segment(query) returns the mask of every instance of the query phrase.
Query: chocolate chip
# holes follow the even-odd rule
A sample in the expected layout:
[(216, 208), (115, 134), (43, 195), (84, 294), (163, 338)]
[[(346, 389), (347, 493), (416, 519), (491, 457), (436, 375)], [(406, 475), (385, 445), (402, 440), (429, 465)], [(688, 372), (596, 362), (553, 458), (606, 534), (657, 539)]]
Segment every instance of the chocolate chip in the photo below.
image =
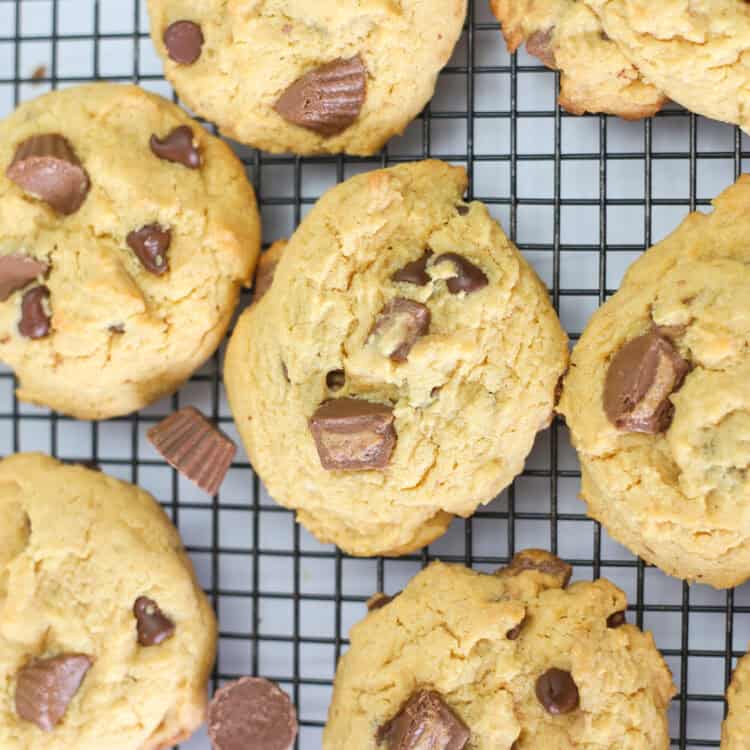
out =
[(184, 407), (150, 429), (147, 434), (149, 440), (168, 463), (210, 495), (217, 494), (236, 452), (236, 445), (229, 437), (211, 423), (206, 417), (193, 407)]
[(461, 216), (465, 216), (469, 214), (470, 210), (469, 206), (465, 205), (457, 205), (456, 207), (457, 213)]
[(508, 576), (516, 576), (528, 571), (537, 571), (557, 578), (562, 588), (568, 584), (572, 575), (572, 567), (554, 555), (543, 550), (528, 549), (516, 554), (507, 567), (499, 569), (498, 574)]
[(59, 724), (65, 714), (69, 704), (73, 700), (93, 662), (89, 656), (78, 654), (66, 654), (51, 658), (34, 660), (18, 672), (15, 694), (15, 704), (16, 712), (20, 718), (35, 724), (43, 731), (50, 732)]
[(433, 690), (418, 690), (394, 717), (378, 729), (376, 735), (376, 743), (381, 744), (388, 741), (389, 750), (463, 750), (471, 738), (470, 730), (445, 702), (439, 693)]
[(200, 58), (204, 41), (204, 37), (200, 26), (192, 21), (182, 20), (173, 23), (164, 31), (163, 40), (170, 58), (177, 63), (184, 65), (190, 65), (194, 63)]
[(626, 615), (626, 611), (622, 610), (614, 613), (609, 616), (606, 621), (607, 627), (612, 629), (621, 627), (627, 623)]
[(335, 392), (344, 387), (346, 381), (345, 370), (334, 370), (327, 373), (326, 378), (326, 384), (328, 389)]
[(379, 348), (384, 355), (397, 362), (405, 362), (417, 339), (428, 332), (431, 320), (431, 313), (428, 307), (418, 302), (404, 298), (396, 298), (385, 306), (378, 317), (371, 333), (371, 339), (376, 341)]
[(147, 647), (159, 645), (173, 636), (175, 631), (175, 624), (165, 616), (154, 600), (142, 596), (137, 598), (134, 604), (133, 613), (137, 621), (137, 633), (139, 646)]
[(151, 224), (130, 232), (126, 238), (126, 242), (136, 255), (146, 270), (155, 275), (162, 275), (167, 272), (169, 267), (166, 253), (171, 245), (171, 232), (158, 224)]
[(112, 333), (117, 334), (121, 334), (125, 333), (125, 328), (124, 324), (115, 324), (109, 326), (108, 330)]
[(315, 441), (321, 464), (325, 470), (357, 470), (382, 469), (388, 465), (397, 440), (392, 407), (381, 404), (350, 398), (328, 400), (318, 408), (309, 421), (311, 431)]
[(67, 215), (76, 213), (86, 199), (90, 186), (89, 178), (71, 145), (64, 137), (58, 134), (46, 134), (30, 137), (18, 146), (13, 160), (6, 172), (7, 176), (27, 193), (47, 203), (58, 212)]
[(426, 270), (427, 265), (433, 254), (431, 250), (427, 249), (423, 255), (418, 259), (407, 264), (393, 274), (391, 278), (395, 282), (406, 283), (424, 287), (431, 280)]
[(671, 424), (674, 408), (668, 397), (681, 386), (690, 365), (679, 353), (670, 340), (656, 330), (632, 340), (623, 346), (611, 361), (606, 377), (603, 399), (604, 410), (608, 418), (619, 430), (655, 434), (666, 431)]
[(47, 310), (50, 294), (49, 289), (45, 286), (38, 286), (23, 294), (21, 305), (21, 319), (19, 323), (19, 331), (22, 336), (32, 339), (38, 339), (43, 338), (49, 334), (51, 326), (51, 318)]
[(547, 712), (554, 715), (566, 714), (576, 709), (579, 704), (579, 692), (570, 672), (555, 668), (551, 668), (537, 679), (535, 687), (536, 696)]
[(315, 132), (325, 137), (337, 135), (347, 129), (358, 117), (366, 97), (367, 87), (367, 71), (362, 57), (358, 55), (347, 60), (337, 59), (305, 74), (289, 86), (274, 105), (276, 112), (289, 122)]
[(275, 684), (265, 679), (246, 677), (220, 688), (214, 696), (208, 710), (208, 733), (214, 750), (289, 750), (293, 747), (298, 731), (296, 710), (288, 695)]
[(536, 32), (529, 37), (526, 43), (526, 48), (528, 53), (536, 57), (548, 68), (555, 69), (556, 65), (555, 54), (552, 43), (553, 34), (555, 29), (553, 27), (547, 30)]
[(527, 620), (527, 616), (523, 616), (525, 617), (514, 627), (507, 631), (506, 635), (507, 639), (513, 641), (517, 639), (520, 635), (525, 625)]
[(192, 129), (187, 124), (173, 129), (163, 140), (153, 134), (150, 139), (150, 147), (153, 153), (160, 159), (180, 164), (190, 169), (198, 169), (201, 165), (201, 158), (200, 153), (195, 143)]
[(447, 285), (448, 289), (451, 294), (457, 294), (463, 292), (470, 294), (483, 288), (488, 285), (488, 279), (482, 270), (462, 256), (455, 253), (447, 253), (440, 255), (434, 262), (434, 266), (444, 262), (450, 262), (455, 266), (456, 275), (447, 279)]
[(37, 278), (46, 274), (49, 268), (47, 264), (25, 255), (19, 254), (11, 254), (0, 257), (0, 302), (5, 301), (16, 291), (22, 289)]

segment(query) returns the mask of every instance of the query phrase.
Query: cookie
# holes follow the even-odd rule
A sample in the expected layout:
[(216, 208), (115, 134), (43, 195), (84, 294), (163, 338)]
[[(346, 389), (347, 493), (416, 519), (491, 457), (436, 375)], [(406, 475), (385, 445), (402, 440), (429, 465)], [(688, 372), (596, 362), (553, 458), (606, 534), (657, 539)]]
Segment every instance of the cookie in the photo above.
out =
[(401, 593), (351, 628), (351, 646), (339, 663), (323, 743), (324, 750), (409, 750), (420, 747), (448, 750), (514, 750), (586, 748), (601, 750), (666, 750), (670, 745), (666, 708), (677, 689), (651, 635), (626, 622), (626, 595), (607, 580), (566, 584), (572, 569), (556, 557), (541, 550), (526, 550), (494, 575), (480, 574), (462, 566), (433, 563), (413, 579)]
[(673, 234), (652, 248), (629, 269), (618, 292), (593, 317), (575, 349), (559, 407), (567, 421), (582, 467), (582, 493), (590, 515), (601, 522), (616, 540), (671, 575), (724, 588), (737, 585), (750, 577), (750, 485), (746, 474), (750, 461), (750, 348), (750, 250), (745, 239), (750, 229), (750, 177), (745, 176), (715, 200), (713, 214), (691, 214)]
[(192, 110), (217, 123), (224, 135), (271, 152), (374, 154), (393, 136), (402, 132), (432, 98), (439, 71), (446, 65), (460, 36), (467, 10), (467, 0), (315, 0), (211, 0), (199, 3), (182, 0), (148, 0), (152, 38), (169, 80)]
[(400, 554), (420, 548), (445, 532), (453, 515), (470, 516), (480, 504), (492, 500), (522, 469), (537, 432), (550, 423), (557, 383), (567, 364), (567, 341), (542, 283), (480, 202), (464, 203), (467, 172), (434, 160), (358, 175), (329, 191), (306, 217), (280, 255), (269, 290), (241, 316), (228, 347), (224, 379), (233, 413), (249, 456), (272, 497), (297, 511), (298, 520), (322, 541), (333, 542), (353, 555)]
[(214, 659), (217, 631), (214, 614), (198, 583), (177, 532), (153, 497), (134, 486), (80, 466), (65, 465), (40, 454), (18, 454), (0, 462), (0, 746), (5, 750), (102, 750), (163, 750), (187, 738), (204, 720), (208, 679)]
[(739, 660), (732, 676), (731, 682), (727, 690), (727, 715), (722, 727), (721, 750), (746, 750), (750, 732), (747, 723), (750, 712), (750, 656), (745, 656)]
[(750, 132), (750, 70), (746, 62), (750, 47), (750, 5), (744, 0), (662, 0), (656, 3), (649, 0), (585, 0), (586, 5), (596, 13), (606, 34), (642, 75), (668, 97), (693, 112), (726, 122), (740, 125), (745, 131)]
[(227, 146), (201, 128), (173, 104), (133, 86), (95, 84), (51, 93), (25, 104), (0, 124), (0, 359), (13, 368), (20, 381), (17, 397), (83, 419), (100, 419), (127, 414), (175, 391), (217, 348), (230, 322), (242, 285), (250, 281), (260, 247), (259, 219), (254, 196), (241, 163)]
[(515, 52), (524, 42), (529, 53), (535, 55), (548, 67), (560, 71), (560, 105), (574, 114), (589, 112), (614, 114), (627, 119), (637, 119), (651, 116), (661, 109), (666, 100), (663, 92), (652, 83), (604, 31), (600, 19), (582, 0), (490, 0), (493, 11), (502, 24), (502, 31), (510, 51)]

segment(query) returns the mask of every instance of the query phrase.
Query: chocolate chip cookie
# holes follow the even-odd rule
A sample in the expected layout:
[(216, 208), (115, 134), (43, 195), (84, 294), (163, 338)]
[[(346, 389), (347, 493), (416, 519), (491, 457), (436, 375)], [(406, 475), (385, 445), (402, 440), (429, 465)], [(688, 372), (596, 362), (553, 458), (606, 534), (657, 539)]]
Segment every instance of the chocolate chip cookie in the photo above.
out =
[(582, 465), (582, 494), (591, 515), (602, 523), (614, 538), (671, 575), (726, 588), (750, 578), (750, 345), (750, 250), (745, 238), (750, 228), (750, 177), (745, 176), (715, 200), (713, 214), (691, 214), (672, 235), (648, 251), (628, 272), (618, 293), (595, 314), (575, 349), (559, 407), (568, 422)]
[(181, 0), (148, 0), (152, 37), (168, 78), (192, 110), (217, 123), (225, 135), (271, 152), (373, 154), (391, 137), (402, 132), (432, 98), (439, 71), (447, 64), (462, 30), (468, 0), (314, 0), (210, 0), (198, 3)]
[(225, 381), (235, 420), (253, 464), (275, 500), (297, 510), (299, 521), (318, 537), (356, 555), (399, 554), (422, 547), (445, 532), (453, 515), (470, 516), (478, 505), (494, 498), (521, 471), (537, 432), (550, 424), (557, 383), (567, 364), (567, 340), (541, 282), (482, 204), (463, 202), (467, 173), (436, 160), (358, 175), (328, 192), (306, 217), (279, 257), (269, 289), (241, 316), (226, 352)]
[(650, 635), (627, 623), (625, 595), (606, 579), (567, 585), (572, 570), (563, 561), (541, 550), (526, 550), (493, 575), (481, 574), (460, 566), (434, 563), (414, 578), (402, 592), (351, 628), (351, 647), (339, 662), (323, 745), (324, 750), (414, 750), (421, 747), (448, 750), (537, 750), (541, 748), (596, 748), (600, 750), (665, 750), (670, 746), (666, 709), (676, 690), (666, 665)]
[(0, 124), (0, 359), (13, 368), (20, 381), (17, 397), (84, 419), (100, 419), (130, 413), (177, 389), (217, 349), (238, 301), (240, 287), (249, 281), (260, 249), (259, 220), (255, 199), (242, 165), (227, 146), (209, 134), (170, 102), (131, 86), (97, 84), (55, 92), (25, 104)]
[(722, 727), (721, 750), (746, 750), (750, 729), (748, 725), (748, 718), (750, 714), (750, 656), (746, 656), (739, 660), (733, 674), (732, 679), (727, 691), (727, 715)]
[(0, 746), (5, 750), (99, 750), (161, 750), (187, 738), (204, 721), (207, 683), (214, 659), (217, 631), (214, 614), (194, 575), (177, 532), (154, 499), (137, 487), (80, 466), (65, 465), (40, 454), (18, 454), (0, 462)]
[(490, 0), (493, 11), (502, 24), (502, 31), (510, 51), (514, 52), (525, 42), (528, 53), (537, 56), (547, 67), (561, 71), (559, 104), (571, 113), (600, 112), (614, 114), (627, 119), (637, 119), (651, 116), (661, 109), (666, 100), (661, 90), (647, 81), (633, 62), (604, 31), (601, 21), (594, 11), (582, 0)]

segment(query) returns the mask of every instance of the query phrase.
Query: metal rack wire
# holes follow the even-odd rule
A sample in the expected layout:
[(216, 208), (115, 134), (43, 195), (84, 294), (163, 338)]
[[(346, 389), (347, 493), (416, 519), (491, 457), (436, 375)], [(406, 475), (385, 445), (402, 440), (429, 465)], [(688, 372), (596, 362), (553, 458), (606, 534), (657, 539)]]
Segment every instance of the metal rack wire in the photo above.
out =
[[(681, 584), (636, 560), (587, 517), (575, 496), (580, 475), (564, 426), (557, 421), (539, 441), (522, 477), (496, 501), (467, 521), (456, 521), (446, 537), (419, 554), (396, 560), (357, 561), (315, 541), (266, 495), (245, 457), (237, 461), (217, 499), (202, 496), (161, 461), (143, 438), (150, 425), (186, 402), (199, 406), (232, 434), (233, 427), (221, 384), (222, 351), (178, 394), (131, 417), (86, 425), (18, 402), (12, 394), (13, 373), (0, 372), (0, 453), (39, 449), (67, 459), (95, 461), (106, 471), (143, 485), (160, 499), (180, 529), (221, 622), (221, 644), (214, 684), (248, 671), (277, 680), (289, 690), (299, 708), (302, 726), (298, 749), (318, 749), (336, 661), (346, 643), (347, 628), (364, 614), (364, 602), (374, 590), (396, 591), (420, 567), (436, 557), (492, 570), (523, 546), (546, 546), (575, 564), (577, 577), (608, 576), (629, 594), (632, 621), (653, 630), (681, 688), (671, 710), (672, 745), (680, 748), (717, 747), (724, 689), (750, 635), (750, 596), (747, 587), (726, 593)], [(590, 313), (615, 290), (625, 266), (675, 225), (686, 212), (702, 206), (741, 172), (748, 147), (739, 130), (704, 121), (673, 107), (646, 123), (626, 123), (603, 116), (571, 117), (554, 105), (559, 77), (523, 54), (508, 56), (485, 0), (473, 0), (462, 43), (441, 78), (435, 100), (407, 132), (376, 158), (272, 156), (235, 145), (247, 166), (263, 211), (265, 242), (290, 233), (324, 188), (362, 170), (431, 156), (466, 165), (472, 178), (470, 197), (485, 201), (549, 285), (551, 297), (575, 341)], [(0, 0), (0, 115), (43, 90), (97, 79), (135, 82), (170, 97), (149, 39), (145, 0)], [(208, 740), (200, 736), (182, 747), (206, 750)]]

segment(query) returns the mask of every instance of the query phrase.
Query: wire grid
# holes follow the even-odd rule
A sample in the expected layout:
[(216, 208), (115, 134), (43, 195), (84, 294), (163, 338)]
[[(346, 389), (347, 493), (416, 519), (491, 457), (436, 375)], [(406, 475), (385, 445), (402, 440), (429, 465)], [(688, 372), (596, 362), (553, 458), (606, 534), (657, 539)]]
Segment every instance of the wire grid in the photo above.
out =
[[(357, 560), (316, 541), (268, 497), (241, 451), (218, 497), (209, 500), (160, 460), (145, 439), (147, 428), (181, 405), (195, 404), (237, 438), (221, 382), (222, 349), (178, 394), (129, 417), (100, 423), (83, 423), (16, 401), (12, 372), (0, 371), (0, 453), (39, 449), (68, 460), (93, 460), (108, 472), (146, 487), (161, 501), (181, 531), (202, 582), (220, 617), (221, 640), (212, 687), (248, 672), (279, 681), (292, 695), (302, 720), (298, 749), (319, 749), (337, 659), (347, 644), (347, 629), (365, 613), (364, 601), (375, 591), (397, 592), (422, 565), (437, 557), (491, 571), (525, 546), (546, 546), (574, 564), (578, 578), (606, 576), (627, 591), (632, 621), (653, 631), (681, 689), (670, 710), (672, 745), (681, 748), (718, 747), (724, 693), (735, 659), (743, 654), (750, 635), (750, 587), (720, 593), (703, 586), (690, 587), (637, 560), (587, 517), (576, 495), (581, 474), (565, 428), (558, 420), (539, 439), (522, 476), (504, 494), (469, 520), (456, 520), (446, 536), (420, 553), (395, 560)], [(673, 229), (687, 212), (703, 206), (740, 174), (748, 145), (740, 131), (672, 108), (646, 123), (627, 123), (604, 116), (571, 117), (555, 105), (559, 76), (523, 53), (509, 57), (485, 0), (473, 0), (462, 41), (441, 78), (435, 98), (420, 118), (377, 158), (273, 156), (233, 144), (247, 166), (262, 208), (265, 244), (291, 232), (324, 189), (364, 170), (432, 156), (468, 166), (471, 177), (470, 197), (485, 201), (543, 278), (574, 341), (597, 306), (615, 291), (626, 267), (647, 247)], [(171, 97), (149, 38), (145, 0), (0, 0), (0, 116), (48, 89), (96, 80), (130, 81)], [(181, 747), (208, 750), (205, 732)]]

